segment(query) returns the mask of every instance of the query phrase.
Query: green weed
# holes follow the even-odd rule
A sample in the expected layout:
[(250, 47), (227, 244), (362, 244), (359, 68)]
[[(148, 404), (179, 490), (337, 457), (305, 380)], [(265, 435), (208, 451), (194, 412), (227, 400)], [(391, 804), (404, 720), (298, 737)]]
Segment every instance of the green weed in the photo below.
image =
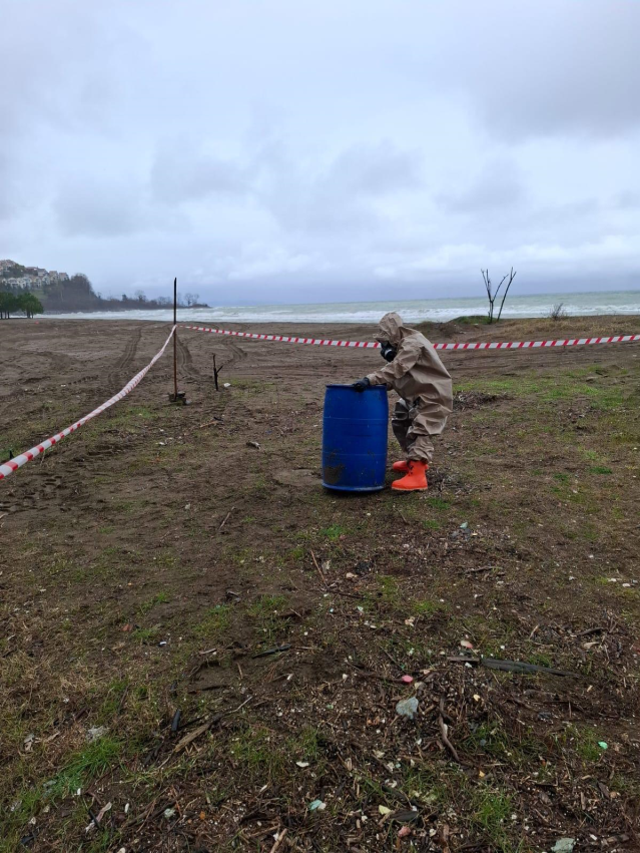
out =
[(229, 628), (231, 617), (231, 605), (219, 604), (208, 610), (204, 617), (195, 630), (196, 635), (201, 637), (216, 638), (224, 634)]

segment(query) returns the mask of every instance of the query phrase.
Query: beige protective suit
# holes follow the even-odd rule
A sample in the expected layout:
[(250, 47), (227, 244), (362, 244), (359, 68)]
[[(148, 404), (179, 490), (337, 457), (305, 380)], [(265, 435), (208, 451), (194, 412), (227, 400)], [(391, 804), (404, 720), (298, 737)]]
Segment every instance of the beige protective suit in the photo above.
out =
[(372, 385), (386, 385), (397, 392), (401, 398), (396, 404), (392, 420), (393, 431), (409, 461), (431, 462), (434, 448), (430, 436), (442, 434), (452, 407), (452, 383), (451, 378), (432, 344), (418, 331), (404, 326), (401, 317), (396, 313), (388, 313), (380, 320), (378, 342), (388, 342), (398, 350), (394, 360), (379, 370), (367, 376)]

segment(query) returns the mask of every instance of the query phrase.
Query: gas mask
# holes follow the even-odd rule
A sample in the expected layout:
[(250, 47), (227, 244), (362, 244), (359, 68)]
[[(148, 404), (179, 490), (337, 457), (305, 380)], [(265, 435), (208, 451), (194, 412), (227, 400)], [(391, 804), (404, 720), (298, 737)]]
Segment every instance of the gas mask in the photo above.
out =
[(388, 362), (392, 362), (397, 354), (397, 349), (388, 342), (381, 343), (381, 354), (384, 359)]

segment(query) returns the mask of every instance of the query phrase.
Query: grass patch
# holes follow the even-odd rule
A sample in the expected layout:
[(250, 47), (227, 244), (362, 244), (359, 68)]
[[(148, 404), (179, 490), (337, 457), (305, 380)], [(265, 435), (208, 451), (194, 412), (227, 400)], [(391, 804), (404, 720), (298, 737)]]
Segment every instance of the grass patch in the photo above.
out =
[(164, 592), (160, 592), (148, 601), (143, 603), (139, 606), (138, 611), (141, 615), (145, 615), (158, 604), (166, 603), (170, 600), (168, 594)]
[(121, 742), (107, 735), (88, 745), (85, 749), (73, 755), (63, 769), (49, 782), (44, 784), (43, 791), (48, 797), (55, 800), (65, 797), (79, 789), (83, 789), (94, 779), (119, 764), (123, 751), (123, 746)]
[(265, 643), (274, 643), (277, 637), (286, 634), (289, 620), (284, 618), (281, 612), (287, 604), (287, 597), (280, 595), (267, 595), (259, 598), (247, 608), (247, 615), (254, 621), (256, 630)]
[(451, 506), (449, 502), (439, 497), (427, 497), (426, 502), (430, 507), (441, 511), (448, 510)]
[(231, 746), (231, 755), (238, 764), (241, 773), (248, 776), (254, 784), (265, 784), (272, 782), (282, 781), (287, 773), (288, 756), (279, 748), (273, 739), (273, 733), (264, 726), (247, 728), (239, 734)]
[(445, 605), (439, 601), (428, 599), (421, 600), (415, 600), (411, 606), (412, 613), (417, 616), (429, 617), (446, 609)]
[(231, 617), (231, 605), (219, 604), (208, 610), (203, 619), (196, 628), (195, 632), (197, 636), (213, 638), (218, 637), (226, 632), (229, 628)]
[(594, 763), (599, 761), (603, 754), (603, 750), (598, 743), (600, 739), (595, 730), (585, 727), (580, 727), (573, 725), (569, 725), (559, 739), (561, 743), (572, 748), (579, 757), (586, 763)]
[(513, 853), (521, 847), (512, 843), (508, 827), (512, 823), (511, 818), (513, 807), (511, 798), (502, 791), (479, 787), (474, 793), (472, 800), (472, 823), (491, 844), (491, 849), (503, 853)]
[(330, 541), (337, 541), (341, 536), (347, 533), (347, 529), (337, 524), (333, 524), (321, 531), (321, 535), (328, 539)]

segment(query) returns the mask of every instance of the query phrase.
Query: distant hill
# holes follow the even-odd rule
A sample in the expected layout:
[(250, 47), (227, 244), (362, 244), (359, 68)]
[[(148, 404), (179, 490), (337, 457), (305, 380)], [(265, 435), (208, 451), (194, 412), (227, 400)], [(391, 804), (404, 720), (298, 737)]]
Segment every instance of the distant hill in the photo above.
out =
[[(33, 293), (41, 302), (46, 313), (86, 312), (101, 311), (120, 311), (145, 308), (145, 310), (164, 309), (171, 307), (173, 303), (169, 297), (162, 297), (154, 300), (148, 299), (142, 291), (137, 291), (133, 297), (124, 293), (120, 299), (109, 298), (105, 299), (96, 294), (90, 281), (86, 275), (79, 273), (69, 276), (66, 272), (48, 271), (42, 268), (23, 266), (11, 260), (0, 260), (0, 290), (18, 295), (27, 292)], [(184, 298), (179, 298), (179, 307), (209, 307), (198, 302), (198, 294), (186, 294)]]

